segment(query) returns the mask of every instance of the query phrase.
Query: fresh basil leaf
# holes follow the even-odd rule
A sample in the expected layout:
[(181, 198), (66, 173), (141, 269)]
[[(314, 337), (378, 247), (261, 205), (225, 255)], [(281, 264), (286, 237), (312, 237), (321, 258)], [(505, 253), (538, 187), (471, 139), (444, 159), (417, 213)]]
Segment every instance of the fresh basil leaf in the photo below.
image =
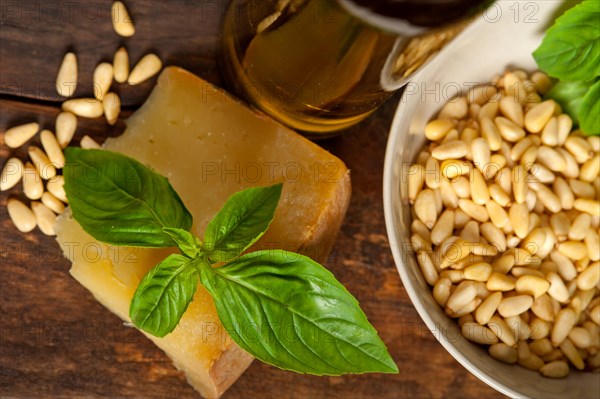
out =
[(137, 161), (120, 154), (104, 150), (86, 150), (69, 146), (65, 151), (66, 163), (64, 169), (65, 189), (74, 218), (78, 221), (85, 231), (100, 241), (114, 245), (123, 245), (145, 247), (163, 247), (174, 246), (175, 242), (170, 235), (163, 231), (163, 227), (179, 228), (189, 230), (192, 224), (192, 217), (180, 198), (166, 179)]
[(201, 252), (201, 243), (196, 236), (189, 232), (185, 230), (176, 228), (163, 228), (163, 231), (170, 235), (175, 242), (182, 253), (190, 258), (194, 258), (198, 257)]
[(193, 261), (179, 254), (172, 254), (157, 265), (146, 274), (139, 284), (130, 304), (129, 315), (134, 325), (143, 330), (157, 337), (163, 337), (172, 331), (176, 327), (194, 296), (196, 290), (198, 278), (198, 272)]
[(576, 125), (578, 122), (578, 118), (582, 105), (583, 98), (588, 90), (589, 84), (582, 81), (574, 82), (558, 81), (546, 95), (545, 98), (553, 99), (561, 106), (562, 110), (568, 114)]
[(579, 122), (581, 130), (587, 135), (600, 135), (600, 78), (590, 88), (583, 99), (579, 113)]
[(237, 256), (259, 239), (267, 229), (273, 218), (274, 213), (281, 195), (282, 183), (267, 187), (256, 187), (243, 190), (234, 194), (228, 199), (223, 207), (209, 223), (205, 232), (204, 243), (204, 249), (211, 262), (221, 262), (229, 260)]
[(262, 361), (280, 368), (293, 371), (318, 375), (340, 375), (346, 373), (382, 372), (395, 374), (398, 369), (376, 331), (368, 321), (357, 301), (329, 271), (309, 258), (298, 254), (278, 250), (274, 251), (259, 251), (244, 255), (222, 267), (214, 268), (205, 265), (201, 269), (201, 281), (213, 297), (221, 322), (238, 345)]
[(573, 81), (588, 81), (600, 75), (600, 0), (584, 0), (583, 2), (568, 10), (556, 20), (552, 27), (547, 30), (541, 45), (538, 49), (534, 51), (533, 55), (539, 67), (551, 76), (564, 80)]

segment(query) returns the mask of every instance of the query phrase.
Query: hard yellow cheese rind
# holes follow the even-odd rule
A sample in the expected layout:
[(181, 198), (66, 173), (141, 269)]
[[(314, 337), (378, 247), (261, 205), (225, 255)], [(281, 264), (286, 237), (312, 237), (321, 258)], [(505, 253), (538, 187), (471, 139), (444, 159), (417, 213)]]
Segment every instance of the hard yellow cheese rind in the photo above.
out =
[[(246, 187), (268, 185), (284, 181), (283, 193), (271, 227), (253, 248), (281, 248), (302, 253), (323, 262), (330, 250), (347, 208), (350, 196), (349, 171), (341, 161), (316, 145), (270, 119), (247, 108), (221, 90), (182, 69), (171, 67), (163, 71), (154, 90), (144, 105), (127, 121), (127, 129), (121, 137), (106, 140), (105, 148), (133, 157), (167, 177), (194, 217), (194, 232), (201, 237), (209, 220), (214, 216), (230, 195)], [(164, 338), (148, 337), (171, 357), (178, 368), (184, 371), (191, 384), (205, 397), (218, 397), (236, 380), (252, 361), (252, 357), (238, 347), (225, 332), (217, 316), (212, 299), (201, 286), (177, 328)], [(67, 211), (57, 222), (55, 229), (64, 253), (73, 263), (70, 273), (105, 306), (124, 320), (129, 321), (128, 310), (131, 297), (144, 274), (173, 250), (112, 247), (98, 242), (84, 232)]]

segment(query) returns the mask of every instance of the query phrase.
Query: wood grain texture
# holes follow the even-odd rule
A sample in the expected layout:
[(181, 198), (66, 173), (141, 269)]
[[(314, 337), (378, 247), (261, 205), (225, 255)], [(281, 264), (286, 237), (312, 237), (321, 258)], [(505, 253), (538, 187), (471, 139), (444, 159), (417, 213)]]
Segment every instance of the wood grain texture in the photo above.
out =
[[(5, 205), (10, 194), (22, 198), (19, 185), (0, 197), (0, 395), (14, 397), (58, 398), (63, 397), (94, 397), (193, 398), (198, 397), (165, 355), (140, 333), (123, 325), (122, 321), (97, 303), (68, 273), (69, 265), (52, 237), (47, 237), (38, 232), (21, 234), (8, 221)], [(386, 237), (382, 205), (382, 170), (387, 134), (398, 97), (396, 96), (368, 119), (336, 138), (322, 142), (323, 146), (344, 160), (352, 171), (353, 195), (348, 214), (327, 265), (358, 299), (373, 325), (377, 328), (401, 370), (398, 375), (367, 375), (336, 377), (303, 376), (279, 370), (256, 361), (226, 394), (224, 398), (488, 398), (502, 396), (474, 377), (447, 353), (420, 319), (400, 282)], [(113, 33), (108, 14), (92, 23), (78, 12), (66, 23), (34, 22), (46, 4), (64, 5), (69, 2), (2, 1), (0, 55), (0, 132), (18, 123), (34, 120), (49, 128), (53, 128), (59, 100), (52, 91), (35, 91), (35, 85), (52, 83), (65, 49), (74, 48), (81, 54), (79, 95), (91, 94), (91, 72), (100, 59), (108, 59), (123, 40)], [(134, 60), (150, 49), (161, 55), (167, 64), (180, 65), (215, 83), (220, 83), (217, 64), (219, 32), (225, 1), (172, 1), (166, 2), (128, 1), (138, 32), (126, 42)], [(81, 120), (75, 142), (86, 133), (101, 141), (124, 130), (123, 120), (111, 129), (103, 120)], [(127, 104), (139, 104), (153, 85), (150, 81), (146, 86), (123, 92)], [(0, 139), (2, 165), (10, 155), (25, 158), (25, 149), (9, 150)], [(110, 9), (110, 1), (72, 3), (82, 11), (90, 3), (105, 11)], [(14, 14), (8, 6), (19, 9), (25, 14)], [(132, 111), (131, 107), (121, 115), (125, 117)]]

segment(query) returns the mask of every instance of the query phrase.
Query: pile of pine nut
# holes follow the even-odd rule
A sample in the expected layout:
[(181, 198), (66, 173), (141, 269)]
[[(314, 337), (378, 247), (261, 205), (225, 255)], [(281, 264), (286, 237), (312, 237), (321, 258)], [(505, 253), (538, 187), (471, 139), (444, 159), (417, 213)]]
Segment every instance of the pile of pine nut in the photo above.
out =
[(553, 82), (542, 72), (527, 73), (518, 70), (496, 77), (491, 84), (471, 88), (465, 95), (446, 102), (436, 118), (426, 125), (424, 133), (429, 141), (407, 173), (408, 199), (412, 205), (411, 244), (426, 282), (432, 287), (433, 297), (449, 316), (458, 320), (463, 336), (470, 341), (488, 346), (488, 352), (493, 358), (509, 364), (515, 363), (551, 378), (567, 377), (571, 365), (579, 370), (597, 370), (600, 366), (600, 242), (598, 229), (600, 222), (600, 136), (585, 137), (579, 130), (572, 131), (572, 119), (552, 100), (542, 101), (541, 97), (550, 89)]
[[(4, 141), (9, 148), (16, 149), (24, 145), (40, 132), (40, 140), (42, 148), (31, 144), (28, 148), (29, 161), (24, 162), (16, 157), (11, 157), (4, 166), (0, 175), (0, 191), (9, 190), (21, 182), (24, 195), (31, 201), (29, 206), (13, 196), (7, 200), (7, 209), (12, 222), (18, 230), (25, 233), (33, 230), (37, 226), (45, 235), (55, 235), (53, 225), (57, 215), (64, 211), (67, 200), (64, 190), (64, 179), (60, 172), (64, 165), (65, 159), (62, 151), (71, 141), (77, 129), (77, 117), (86, 118), (98, 118), (104, 115), (109, 125), (115, 125), (121, 110), (121, 100), (117, 94), (109, 91), (113, 81), (134, 85), (142, 83), (157, 74), (162, 68), (162, 61), (154, 54), (150, 53), (141, 58), (130, 72), (129, 67), (129, 56), (125, 47), (120, 47), (113, 56), (113, 63), (104, 62), (99, 64), (93, 72), (94, 98), (76, 98), (63, 101), (62, 111), (57, 117), (55, 123), (55, 133), (46, 129), (41, 130), (38, 123), (32, 122), (9, 128), (4, 134)], [(72, 97), (76, 90), (78, 78), (78, 67), (76, 54), (69, 52), (64, 56), (56, 77), (56, 89), (58, 94), (65, 97)], [(112, 5), (112, 21), (115, 32), (124, 37), (131, 37), (135, 32), (135, 28), (124, 3), (116, 0)], [(99, 144), (86, 134), (80, 141), (81, 148), (102, 148)]]

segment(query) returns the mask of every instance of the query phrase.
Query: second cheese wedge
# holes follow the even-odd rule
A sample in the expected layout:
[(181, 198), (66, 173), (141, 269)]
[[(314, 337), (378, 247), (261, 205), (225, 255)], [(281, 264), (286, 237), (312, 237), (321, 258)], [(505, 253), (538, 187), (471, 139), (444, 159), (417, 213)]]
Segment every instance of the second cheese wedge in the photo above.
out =
[[(105, 148), (133, 157), (167, 177), (194, 217), (194, 232), (201, 237), (207, 224), (230, 195), (246, 187), (284, 182), (283, 193), (272, 224), (266, 233), (252, 248), (279, 248), (302, 253), (322, 262), (326, 259), (345, 214), (350, 198), (350, 173), (341, 161), (313, 143), (266, 117), (247, 108), (221, 90), (182, 69), (171, 67), (163, 71), (154, 90), (146, 102), (128, 121), (125, 133), (120, 137), (107, 140)], [(150, 337), (186, 375), (189, 382), (204, 396), (210, 398), (218, 397), (236, 380), (252, 361), (252, 357), (237, 346), (222, 327), (210, 296), (200, 285), (193, 301), (175, 330), (164, 338)], [(105, 306), (124, 320), (129, 321), (128, 312), (130, 301), (139, 282), (146, 272), (174, 250), (113, 247), (98, 242), (84, 232), (67, 210), (55, 225), (58, 240), (65, 254), (72, 262), (71, 274)]]

